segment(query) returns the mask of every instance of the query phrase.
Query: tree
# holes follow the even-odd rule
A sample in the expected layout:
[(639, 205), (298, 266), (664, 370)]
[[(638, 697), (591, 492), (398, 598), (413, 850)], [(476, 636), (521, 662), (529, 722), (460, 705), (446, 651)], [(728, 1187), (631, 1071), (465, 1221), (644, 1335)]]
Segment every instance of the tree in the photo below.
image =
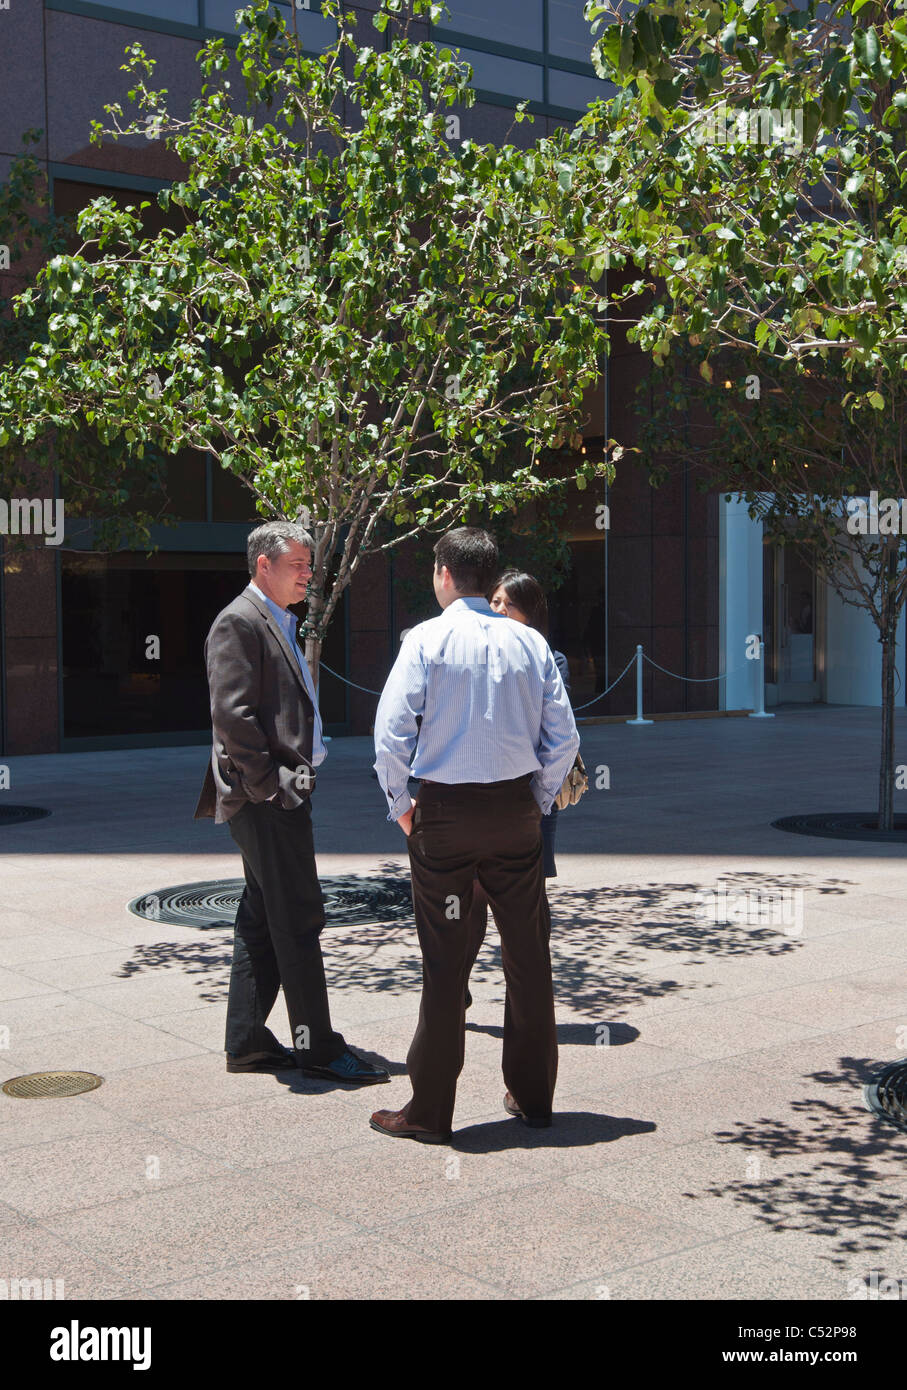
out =
[(684, 454), (702, 491), (721, 490), (745, 499), (751, 515), (762, 522), (766, 541), (800, 547), (815, 570), (844, 603), (864, 610), (874, 623), (882, 649), (882, 751), (879, 774), (879, 828), (893, 827), (896, 630), (907, 601), (907, 566), (902, 561), (902, 518), (907, 522), (907, 512), (890, 501), (907, 497), (907, 379), (893, 380), (881, 408), (869, 402), (875, 380), (855, 366), (849, 381), (835, 361), (802, 371), (791, 361), (774, 361), (756, 351), (728, 350), (717, 360), (714, 381), (705, 384), (699, 372), (703, 349), (681, 344), (640, 390), (647, 396), (640, 447), (654, 485), (664, 480), (667, 456)]
[[(83, 419), (74, 419), (64, 432), (49, 428), (35, 434), (39, 447), (23, 452), (21, 439), (8, 437), (8, 431), (0, 431), (0, 477), (5, 495), (35, 496), (52, 489), (54, 472), (69, 515), (97, 518), (94, 540), (97, 549), (150, 545), (150, 525), (175, 521), (168, 511), (167, 459), (155, 450), (149, 450), (141, 463), (124, 457), (122, 447), (101, 441), (96, 430)], [(0, 187), (0, 269), (8, 266), (10, 277), (24, 289), (40, 266), (65, 253), (76, 235), (73, 219), (55, 214), (48, 204), (46, 177), (28, 147), (40, 141), (40, 130), (25, 131), (22, 152), (12, 162), (9, 177)], [(50, 339), (48, 321), (53, 310), (46, 301), (27, 317), (15, 315), (16, 295), (0, 296), (0, 361), (28, 373), (35, 365), (36, 338), (45, 349)], [(10, 549), (23, 548), (27, 543), (21, 536), (11, 535), (6, 542)], [(98, 498), (104, 498), (106, 514), (98, 517)]]
[[(586, 233), (589, 214), (576, 185), (568, 135), (563, 130), (525, 150), (456, 141), (453, 105), (471, 106), (470, 70), (448, 51), (409, 38), (409, 19), (441, 13), (429, 0), (412, 0), (386, 51), (356, 43), (352, 15), (340, 18), (337, 43), (313, 59), (262, 0), (246, 9), (235, 61), (218, 38), (198, 54), (205, 83), (186, 120), (169, 114), (165, 91), (148, 87), (154, 65), (137, 44), (127, 51), (136, 120), (109, 105), (112, 127), (95, 126), (95, 139), (153, 129), (183, 161), (186, 176), (158, 196), (161, 209), (182, 208), (186, 229), (143, 237), (140, 211), (98, 198), (78, 216), (79, 249), (53, 258), (16, 306), (23, 322), (48, 325), (25, 362), (0, 374), (0, 418), (6, 436), (29, 443), (50, 426), (60, 432), (87, 425), (131, 462), (186, 447), (207, 452), (249, 486), (263, 515), (309, 521), (316, 541), (304, 628), (307, 658), (316, 679), (323, 632), (363, 558), (478, 510), (495, 517), (557, 490), (564, 480), (542, 477), (541, 454), (579, 436), (583, 389), (596, 379), (605, 339), (601, 313), (577, 281), (575, 242)], [(575, 481), (612, 475), (616, 445), (605, 462), (580, 464)], [(382, 0), (373, 25), (382, 32), (404, 7), (401, 0)], [(244, 105), (230, 85), (237, 68), (245, 84)], [(336, 17), (336, 0), (325, 0), (322, 12)], [(359, 113), (354, 125), (337, 113)]]
[[(588, 141), (612, 162), (604, 167), (580, 160), (590, 204), (608, 207), (614, 166), (633, 164), (637, 172), (633, 193), (619, 205), (617, 223), (591, 219), (585, 265), (637, 266), (645, 273), (633, 286), (648, 297), (633, 315), (629, 335), (661, 365), (679, 340), (700, 350), (699, 370), (707, 393), (717, 354), (733, 348), (752, 371), (812, 390), (811, 400), (830, 390), (838, 405), (836, 456), (821, 433), (803, 445), (815, 422), (796, 421), (796, 444), (765, 480), (750, 449), (746, 476), (759, 482), (741, 490), (773, 527), (798, 533), (839, 577), (850, 571), (850, 595), (877, 623), (883, 648), (882, 731), (879, 825), (892, 828), (894, 637), (903, 600), (905, 554), (903, 533), (856, 539), (846, 534), (847, 499), (883, 483), (892, 498), (903, 492), (904, 448), (901, 377), (907, 362), (907, 0), (844, 0), (831, 4), (723, 0), (696, 7), (677, 0), (652, 0), (624, 19), (615, 6), (590, 4), (586, 16), (612, 21), (597, 40), (593, 56), (600, 73), (619, 87), (616, 99), (592, 110), (582, 124)], [(742, 478), (742, 462), (713, 477), (729, 491)], [(819, 448), (806, 484), (802, 449)], [(857, 582), (857, 554), (866, 573)]]

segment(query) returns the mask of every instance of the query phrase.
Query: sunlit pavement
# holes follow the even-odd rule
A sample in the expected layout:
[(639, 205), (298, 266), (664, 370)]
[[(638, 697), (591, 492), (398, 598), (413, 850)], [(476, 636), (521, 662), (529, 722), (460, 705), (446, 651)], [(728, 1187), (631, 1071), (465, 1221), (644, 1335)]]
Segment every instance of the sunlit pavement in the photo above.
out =
[[(392, 1141), (368, 1129), (370, 1111), (406, 1103), (405, 1057), (417, 1014), (421, 971), (413, 923), (327, 927), (323, 939), (335, 1024), (363, 1053), (386, 1059), (392, 1084), (357, 1091), (284, 1076), (228, 1076), (221, 1048), (231, 933), (147, 922), (126, 912), (128, 900), (173, 885), (240, 876), (240, 863), (227, 829), (191, 820), (207, 750), (188, 748), (11, 759), (7, 802), (49, 807), (48, 819), (0, 828), (0, 1080), (41, 1069), (76, 1068), (100, 1072), (104, 1085), (75, 1099), (23, 1101), (0, 1095), (0, 1277), (63, 1279), (67, 1298), (423, 1298), (854, 1298), (881, 1277), (906, 1281), (907, 1136), (863, 1108), (861, 1084), (907, 1048), (904, 894), (906, 848), (783, 834), (770, 821), (799, 812), (874, 810), (877, 789), (878, 711), (796, 708), (767, 721), (726, 719), (585, 728), (582, 748), (593, 786), (559, 821), (552, 940), (561, 1050), (554, 1126), (532, 1131), (503, 1114), (500, 1063), (503, 983), (493, 927), (474, 972), (465, 1057), (450, 1148)], [(403, 841), (371, 776), (368, 739), (333, 740), (314, 798), (321, 874), (403, 874)], [(280, 999), (271, 1026), (290, 1042)], [(899, 754), (907, 761), (907, 723), (898, 715)]]

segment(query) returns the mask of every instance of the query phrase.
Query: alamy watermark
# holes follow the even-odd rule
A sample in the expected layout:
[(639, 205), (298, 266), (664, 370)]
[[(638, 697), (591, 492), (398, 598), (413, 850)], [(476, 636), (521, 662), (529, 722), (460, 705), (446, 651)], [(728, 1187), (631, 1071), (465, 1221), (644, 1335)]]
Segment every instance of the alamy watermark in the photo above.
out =
[(11, 1277), (13, 1278), (0, 1278), (0, 1301), (38, 1300), (64, 1299), (64, 1279), (34, 1278)]
[(845, 500), (848, 516), (846, 526), (850, 535), (888, 535), (907, 534), (907, 499), (883, 498), (880, 503), (878, 491), (871, 490), (868, 498), (852, 497)]
[(724, 885), (714, 889), (702, 889), (697, 894), (696, 918), (715, 924), (737, 924), (749, 926), (780, 926), (786, 936), (801, 936), (803, 931), (804, 909), (804, 890), (799, 888), (784, 888), (764, 890), (728, 890)]
[(766, 107), (750, 108), (729, 108), (722, 102), (703, 116), (697, 127), (702, 143), (724, 146), (781, 144), (794, 149), (803, 148), (803, 108), (782, 109)]
[(64, 537), (64, 504), (62, 499), (17, 499), (7, 500), (0, 498), (0, 534), (7, 536), (44, 535), (46, 545), (59, 545)]

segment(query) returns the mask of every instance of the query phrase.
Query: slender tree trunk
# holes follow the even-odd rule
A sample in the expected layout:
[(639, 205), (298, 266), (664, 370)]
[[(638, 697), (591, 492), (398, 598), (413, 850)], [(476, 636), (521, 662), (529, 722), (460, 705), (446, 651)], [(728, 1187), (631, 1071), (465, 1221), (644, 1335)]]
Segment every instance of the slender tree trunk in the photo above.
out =
[(895, 600), (895, 588), (897, 581), (898, 551), (896, 542), (888, 548), (885, 569), (885, 584), (882, 596), (883, 608), (881, 713), (881, 732), (882, 736), (879, 783), (878, 829), (891, 832), (894, 827), (893, 795), (894, 787), (894, 725), (897, 604)]
[[(318, 688), (321, 652), (323, 644), (323, 636), (318, 635), (325, 606), (323, 592), (313, 592), (310, 588), (306, 616), (307, 627), (305, 635), (304, 653), (316, 692)], [(317, 629), (314, 633), (311, 628)]]
[(322, 646), (322, 640), (308, 635), (305, 641), (304, 654), (317, 692), (318, 687), (320, 668), (320, 661)]

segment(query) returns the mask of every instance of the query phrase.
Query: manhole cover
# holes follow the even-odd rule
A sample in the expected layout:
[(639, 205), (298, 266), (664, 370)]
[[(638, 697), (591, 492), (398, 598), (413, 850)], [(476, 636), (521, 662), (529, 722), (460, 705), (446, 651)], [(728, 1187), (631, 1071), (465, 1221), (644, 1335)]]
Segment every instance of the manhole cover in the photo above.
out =
[(52, 814), (48, 809), (16, 805), (0, 806), (0, 825), (21, 823), (46, 817)]
[(103, 1078), (93, 1073), (81, 1071), (45, 1071), (13, 1078), (2, 1084), (2, 1091), (11, 1097), (24, 1099), (68, 1097), (96, 1089), (102, 1084)]
[(879, 1077), (863, 1087), (864, 1100), (870, 1111), (891, 1121), (901, 1129), (907, 1131), (907, 1060), (902, 1059), (883, 1070)]
[[(245, 885), (242, 879), (221, 881), (196, 883), (163, 889), (135, 899), (127, 905), (130, 912), (146, 919), (173, 925), (233, 928), (237, 907)], [(369, 879), (349, 875), (321, 879), (327, 925), (404, 921), (412, 915), (410, 879)]]
[(850, 812), (790, 816), (772, 822), (773, 827), (785, 831), (813, 836), (840, 839), (895, 843), (907, 843), (907, 814), (897, 814), (894, 818), (894, 831), (888, 832), (879, 830), (877, 824), (877, 812), (854, 813)]

